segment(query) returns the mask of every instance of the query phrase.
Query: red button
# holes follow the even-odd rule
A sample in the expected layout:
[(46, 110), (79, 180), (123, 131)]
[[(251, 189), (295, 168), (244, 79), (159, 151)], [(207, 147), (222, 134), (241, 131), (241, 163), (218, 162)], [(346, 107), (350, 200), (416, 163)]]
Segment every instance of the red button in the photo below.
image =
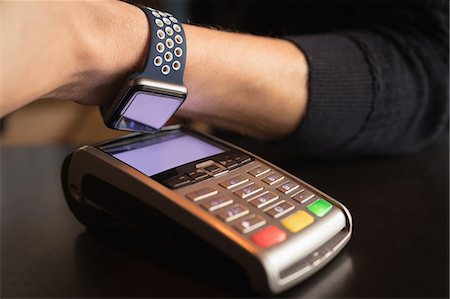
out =
[(251, 238), (253, 242), (262, 247), (267, 248), (279, 243), (283, 242), (287, 237), (287, 233), (277, 227), (273, 226), (270, 226), (254, 234)]

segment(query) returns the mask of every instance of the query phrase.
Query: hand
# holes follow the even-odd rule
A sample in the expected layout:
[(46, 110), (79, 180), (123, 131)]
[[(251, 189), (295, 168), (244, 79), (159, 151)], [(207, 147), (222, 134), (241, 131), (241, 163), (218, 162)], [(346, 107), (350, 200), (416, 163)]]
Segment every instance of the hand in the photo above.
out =
[(118, 1), (78, 1), (72, 2), (6, 1), (0, 3), (0, 19), (4, 29), (0, 33), (1, 46), (0, 51), (0, 94), (1, 102), (0, 117), (38, 98), (69, 99), (84, 104), (98, 104), (113, 98), (121, 84), (129, 74), (141, 69), (145, 58), (148, 33), (148, 23), (143, 12), (137, 7)]

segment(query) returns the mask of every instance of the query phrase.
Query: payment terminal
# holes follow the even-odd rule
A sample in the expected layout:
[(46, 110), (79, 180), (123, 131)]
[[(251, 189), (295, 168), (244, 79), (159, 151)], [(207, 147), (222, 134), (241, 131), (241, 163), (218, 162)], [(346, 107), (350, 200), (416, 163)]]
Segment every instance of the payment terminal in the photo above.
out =
[(153, 134), (136, 133), (94, 145), (83, 146), (66, 158), (62, 173), (62, 182), (68, 205), (80, 222), (89, 227), (97, 224), (99, 213), (106, 213), (134, 229), (145, 231), (151, 223), (152, 211), (157, 211), (177, 222), (228, 255), (244, 268), (254, 289), (259, 292), (273, 294), (279, 293), (297, 284), (317, 271), (334, 258), (348, 242), (352, 233), (352, 219), (348, 210), (339, 202), (287, 172), (251, 153), (218, 138), (178, 126), (171, 126)]

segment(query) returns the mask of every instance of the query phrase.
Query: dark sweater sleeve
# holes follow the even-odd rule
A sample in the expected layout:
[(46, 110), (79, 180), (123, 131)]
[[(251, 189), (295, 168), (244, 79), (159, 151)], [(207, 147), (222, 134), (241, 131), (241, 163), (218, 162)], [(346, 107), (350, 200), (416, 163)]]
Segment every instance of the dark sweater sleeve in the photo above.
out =
[(309, 66), (309, 96), (307, 113), (299, 127), (292, 135), (279, 143), (285, 146), (305, 154), (327, 156), (400, 153), (417, 149), (428, 143), (448, 125), (448, 1), (425, 3), (417, 2), (389, 5), (385, 2), (376, 9), (363, 11), (358, 15), (360, 22), (358, 28), (348, 28), (344, 30), (318, 34), (289, 37), (306, 55)]

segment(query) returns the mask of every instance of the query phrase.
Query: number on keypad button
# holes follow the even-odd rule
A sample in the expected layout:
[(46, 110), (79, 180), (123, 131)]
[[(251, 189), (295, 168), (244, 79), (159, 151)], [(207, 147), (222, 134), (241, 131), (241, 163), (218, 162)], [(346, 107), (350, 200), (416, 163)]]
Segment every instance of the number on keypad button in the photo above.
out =
[(310, 191), (305, 189), (305, 190), (302, 191), (294, 196), (293, 199), (301, 203), (304, 203), (313, 197), (314, 197), (314, 193), (313, 193)]
[(221, 196), (217, 196), (219, 197), (215, 197), (205, 200), (201, 205), (202, 207), (210, 211), (213, 211), (223, 207), (232, 203), (234, 201), (233, 200), (227, 197)]
[(272, 192), (268, 192), (264, 193), (251, 200), (249, 203), (258, 208), (260, 208), (267, 205), (272, 202), (278, 199), (279, 197), (278, 195)]
[(237, 176), (231, 178), (227, 180), (220, 183), (219, 184), (223, 187), (227, 189), (230, 189), (236, 186), (244, 183), (249, 181), (249, 179), (241, 175), (237, 175)]
[(256, 184), (251, 184), (251, 185), (244, 187), (234, 192), (234, 194), (238, 196), (243, 199), (248, 197), (262, 190), (263, 188), (260, 186)]
[(224, 209), (218, 212), (217, 216), (226, 222), (230, 222), (239, 218), (249, 213), (248, 209), (242, 205), (238, 204), (235, 205)]
[(269, 185), (271, 185), (275, 184), (280, 181), (284, 178), (284, 176), (278, 173), (273, 173), (263, 179), (262, 181)]
[(288, 202), (282, 202), (280, 203), (266, 211), (266, 213), (270, 216), (274, 218), (277, 218), (287, 213), (295, 208), (296, 207), (292, 204)]
[(237, 230), (244, 234), (254, 230), (264, 225), (266, 222), (264, 218), (258, 215), (253, 214), (243, 219), (236, 224), (235, 227)]
[(300, 187), (297, 183), (291, 181), (287, 181), (285, 182), (276, 189), (285, 194), (287, 194), (292, 192)]
[(247, 172), (250, 174), (255, 177), (258, 177), (270, 171), (270, 169), (268, 167), (261, 165)]

